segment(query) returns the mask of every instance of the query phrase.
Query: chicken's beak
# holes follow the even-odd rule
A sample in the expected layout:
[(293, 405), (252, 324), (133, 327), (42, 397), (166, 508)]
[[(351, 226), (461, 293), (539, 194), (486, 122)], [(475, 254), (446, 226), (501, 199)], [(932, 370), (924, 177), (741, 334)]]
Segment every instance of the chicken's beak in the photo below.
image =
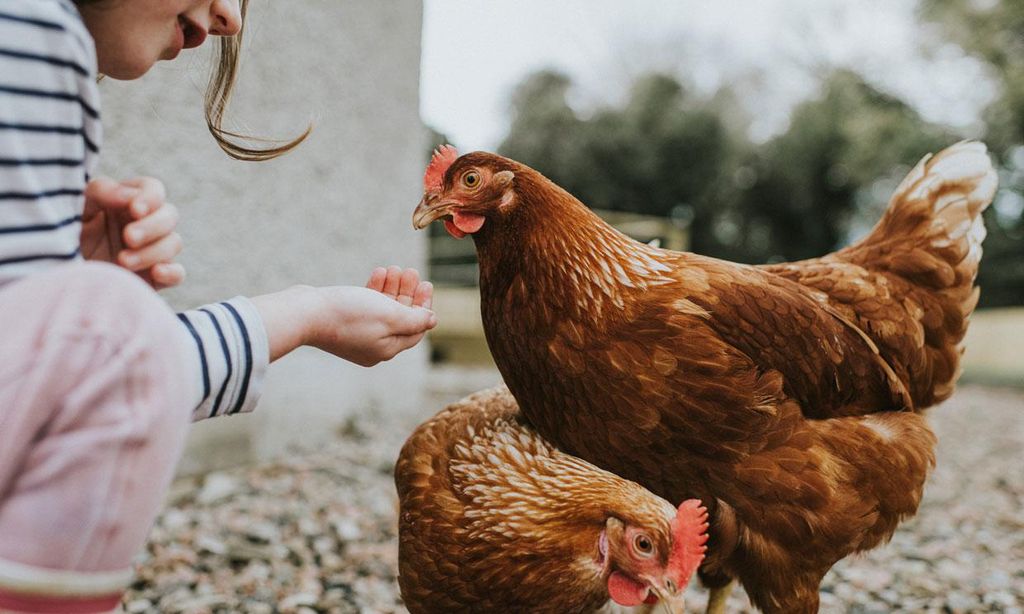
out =
[(420, 230), (426, 227), (431, 223), (451, 213), (451, 207), (457, 203), (449, 202), (444, 202), (438, 203), (439, 195), (427, 193), (426, 192), (414, 211), (413, 216), (413, 225), (415, 230)]
[(685, 614), (685, 607), (683, 595), (683, 589), (675, 587), (671, 580), (666, 579), (663, 586), (651, 585), (652, 592), (657, 596), (660, 609), (667, 614)]

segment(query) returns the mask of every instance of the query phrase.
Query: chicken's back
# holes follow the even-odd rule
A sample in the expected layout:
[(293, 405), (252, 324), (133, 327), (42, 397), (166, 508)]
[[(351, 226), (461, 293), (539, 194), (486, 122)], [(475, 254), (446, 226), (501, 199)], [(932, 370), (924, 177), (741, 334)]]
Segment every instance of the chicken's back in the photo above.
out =
[[(592, 612), (609, 600), (603, 578), (572, 550), (573, 539), (586, 538), (583, 531), (565, 530), (555, 518), (566, 515), (564, 507), (586, 505), (571, 498), (561, 480), (586, 482), (586, 478), (621, 480), (554, 449), (522, 423), (516, 401), (504, 386), (478, 392), (449, 406), (414, 432), (403, 447), (394, 472), (400, 503), (399, 532), (399, 582), (403, 599), (412, 614), (431, 613), (522, 611), (559, 613)], [(596, 543), (599, 524), (591, 539)]]
[(922, 160), (897, 188), (882, 219), (868, 236), (850, 247), (818, 259), (761, 267), (768, 271), (824, 293), (829, 303), (872, 341), (906, 387), (916, 409), (923, 409), (949, 397), (959, 375), (959, 363), (968, 320), (979, 298), (975, 283), (985, 230), (981, 214), (995, 196), (997, 177), (983, 143), (963, 142)]
[[(444, 548), (456, 553), (461, 535), (462, 505), (454, 491), (447, 465), (453, 443), (460, 431), (465, 432), (471, 414), (458, 414), (450, 407), (418, 428), (404, 444), (395, 468), (395, 479), (399, 500), (399, 571), (398, 580), (406, 607), (414, 614), (442, 611), (459, 612), (463, 604), (479, 598), (467, 584), (446, 581), (459, 575), (459, 567), (449, 565), (447, 559), (437, 560), (436, 553)], [(448, 591), (435, 590), (439, 584), (452, 585)]]

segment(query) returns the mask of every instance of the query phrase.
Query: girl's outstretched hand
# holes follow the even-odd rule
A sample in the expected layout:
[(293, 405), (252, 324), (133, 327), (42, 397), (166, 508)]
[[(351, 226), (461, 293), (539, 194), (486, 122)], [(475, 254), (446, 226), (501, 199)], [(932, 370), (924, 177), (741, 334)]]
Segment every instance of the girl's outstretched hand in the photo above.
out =
[(159, 180), (145, 177), (118, 182), (101, 176), (89, 182), (86, 188), (81, 237), (81, 250), (85, 259), (106, 261), (135, 272), (157, 290), (181, 284), (185, 277), (185, 268), (173, 260), (182, 250), (182, 238), (175, 230), (179, 218), (176, 206), (166, 202), (165, 188)]
[(427, 281), (421, 281), (417, 270), (412, 268), (404, 269), (393, 265), (387, 268), (378, 267), (373, 270), (367, 284), (367, 288), (380, 292), (406, 306), (417, 306), (432, 309), (433, 285)]
[(431, 310), (433, 287), (429, 282), (420, 281), (418, 271), (392, 267), (375, 269), (366, 287), (346, 286), (321, 287), (297, 286), (281, 292), (252, 298), (264, 322), (269, 341), (271, 362), (302, 345), (313, 346), (360, 365), (369, 367), (392, 358), (399, 353), (417, 344), (437, 323), (436, 315)]

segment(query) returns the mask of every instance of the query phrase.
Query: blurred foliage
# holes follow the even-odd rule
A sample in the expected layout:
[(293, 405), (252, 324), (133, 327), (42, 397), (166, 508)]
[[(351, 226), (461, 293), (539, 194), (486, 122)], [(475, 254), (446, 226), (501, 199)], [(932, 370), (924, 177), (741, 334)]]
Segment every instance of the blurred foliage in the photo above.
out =
[(752, 146), (749, 161), (739, 172), (746, 178), (728, 216), (740, 229), (736, 244), (744, 249), (740, 257), (749, 262), (792, 260), (819, 256), (847, 243), (852, 235), (864, 234), (874, 224), (899, 180), (923, 155), (958, 140), (940, 128), (925, 122), (907, 104), (875, 89), (853, 72), (840, 70), (826, 76), (819, 96), (794, 108), (788, 130), (761, 146)]
[(676, 217), (692, 222), (693, 249), (707, 253), (719, 251), (710, 229), (718, 202), (716, 191), (725, 178), (722, 173), (733, 166), (738, 144), (731, 138), (719, 114), (702, 101), (693, 99), (673, 78), (654, 73), (636, 82), (623, 108), (602, 110), (588, 119), (580, 118), (565, 99), (571, 82), (563, 75), (544, 71), (527, 79), (513, 97), (513, 123), (509, 138), (499, 147), (499, 153), (533, 166), (594, 208)]
[(534, 167), (593, 207), (673, 217), (691, 223), (692, 251), (743, 262), (796, 259), (824, 254), (845, 241), (857, 212), (862, 208), (862, 190), (894, 169), (904, 172), (926, 152), (956, 139), (923, 121), (905, 104), (872, 88), (853, 72), (839, 71), (826, 76), (820, 96), (795, 108), (789, 130), (765, 144), (750, 143), (745, 130), (747, 123), (732, 91), (726, 88), (709, 98), (693, 95), (673, 77), (655, 73), (638, 79), (623, 106), (603, 109), (583, 118), (568, 105), (569, 78), (549, 71), (531, 75), (515, 92), (512, 102), (512, 128), (498, 152)]
[[(897, 182), (921, 156), (964, 138), (948, 129), (924, 121), (911, 106), (877, 89), (851, 70), (836, 70), (822, 75), (818, 95), (794, 108), (788, 129), (765, 143), (753, 143), (747, 136), (751, 118), (739, 102), (739, 93), (727, 87), (710, 96), (697, 95), (671, 75), (649, 74), (637, 79), (623, 104), (581, 113), (569, 104), (573, 82), (566, 75), (546, 70), (528, 77), (515, 91), (511, 102), (512, 126), (498, 152), (536, 168), (594, 208), (666, 216), (690, 225), (692, 251), (749, 263), (802, 259), (828, 253), (867, 232), (879, 216)], [(988, 232), (979, 279), (983, 306), (1024, 305), (1024, 0), (921, 0), (920, 19), (939, 25), (950, 40), (989, 64), (999, 87), (995, 101), (983, 112), (984, 138), (1001, 166), (1001, 189), (994, 206), (985, 213)], [(444, 135), (431, 130), (430, 147), (449, 141)]]
[(953, 41), (989, 64), (1000, 82), (1000, 91), (996, 101), (985, 111), (986, 139), (997, 154), (1005, 157), (1014, 148), (1024, 143), (1024, 3), (1019, 0), (922, 0), (921, 17), (941, 24)]
[[(735, 261), (753, 263), (802, 259), (827, 253), (866, 233), (878, 218), (897, 182), (922, 156), (964, 138), (947, 128), (924, 121), (907, 103), (877, 89), (853, 71), (840, 69), (822, 75), (818, 95), (794, 108), (788, 129), (765, 143), (754, 143), (746, 135), (750, 120), (739, 101), (739, 93), (727, 87), (710, 96), (699, 95), (670, 75), (648, 74), (638, 79), (622, 104), (581, 113), (570, 105), (572, 82), (566, 75), (551, 71), (536, 72), (521, 83), (511, 99), (512, 125), (498, 152), (532, 166), (594, 208), (667, 216), (690, 224), (693, 251)], [(1001, 89), (998, 98), (984, 113), (985, 138), (1002, 166), (1000, 198), (985, 215), (989, 232), (979, 278), (983, 306), (1024, 305), (1024, 0), (922, 0), (921, 19), (941, 24), (951, 40), (990, 64)]]
[(985, 139), (1001, 163), (1000, 192), (994, 205), (986, 213), (987, 238), (984, 245), (985, 251), (979, 276), (983, 306), (1024, 305), (1024, 3), (1020, 0), (922, 0), (921, 17), (940, 24), (948, 35), (966, 50), (988, 63), (999, 84), (999, 91), (995, 100), (984, 112)]

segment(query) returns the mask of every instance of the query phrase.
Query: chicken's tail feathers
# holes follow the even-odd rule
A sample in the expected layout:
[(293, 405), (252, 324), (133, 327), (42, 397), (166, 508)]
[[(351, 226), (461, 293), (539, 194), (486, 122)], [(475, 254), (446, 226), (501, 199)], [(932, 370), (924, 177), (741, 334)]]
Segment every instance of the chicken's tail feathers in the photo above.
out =
[[(899, 186), (890, 202), (888, 213), (897, 218), (906, 210), (913, 209), (916, 203), (930, 213), (929, 222), (922, 230), (930, 238), (933, 249), (940, 252), (947, 248), (954, 248), (946, 260), (953, 264), (966, 264), (975, 274), (981, 255), (981, 245), (986, 233), (981, 213), (991, 204), (996, 193), (998, 178), (985, 144), (975, 141), (964, 141), (950, 147), (933, 156), (925, 157)], [(962, 249), (968, 252), (956, 263)]]
[(998, 178), (984, 143), (966, 140), (921, 160), (898, 186), (882, 218), (869, 235), (831, 257), (857, 266), (872, 276), (880, 275), (888, 280), (881, 289), (885, 296), (867, 300), (885, 302), (885, 310), (871, 315), (871, 304), (858, 308), (887, 349), (890, 359), (905, 365), (917, 407), (925, 407), (950, 396), (959, 373), (959, 360), (968, 321), (980, 295), (975, 283), (986, 232), (981, 214), (996, 195)]
[(982, 252), (981, 244), (986, 234), (982, 214), (995, 197), (998, 179), (984, 143), (964, 140), (934, 155), (925, 156), (896, 189), (882, 218), (870, 235), (854, 247), (871, 253), (870, 261), (875, 266), (882, 264), (891, 271), (937, 289), (973, 284)]

